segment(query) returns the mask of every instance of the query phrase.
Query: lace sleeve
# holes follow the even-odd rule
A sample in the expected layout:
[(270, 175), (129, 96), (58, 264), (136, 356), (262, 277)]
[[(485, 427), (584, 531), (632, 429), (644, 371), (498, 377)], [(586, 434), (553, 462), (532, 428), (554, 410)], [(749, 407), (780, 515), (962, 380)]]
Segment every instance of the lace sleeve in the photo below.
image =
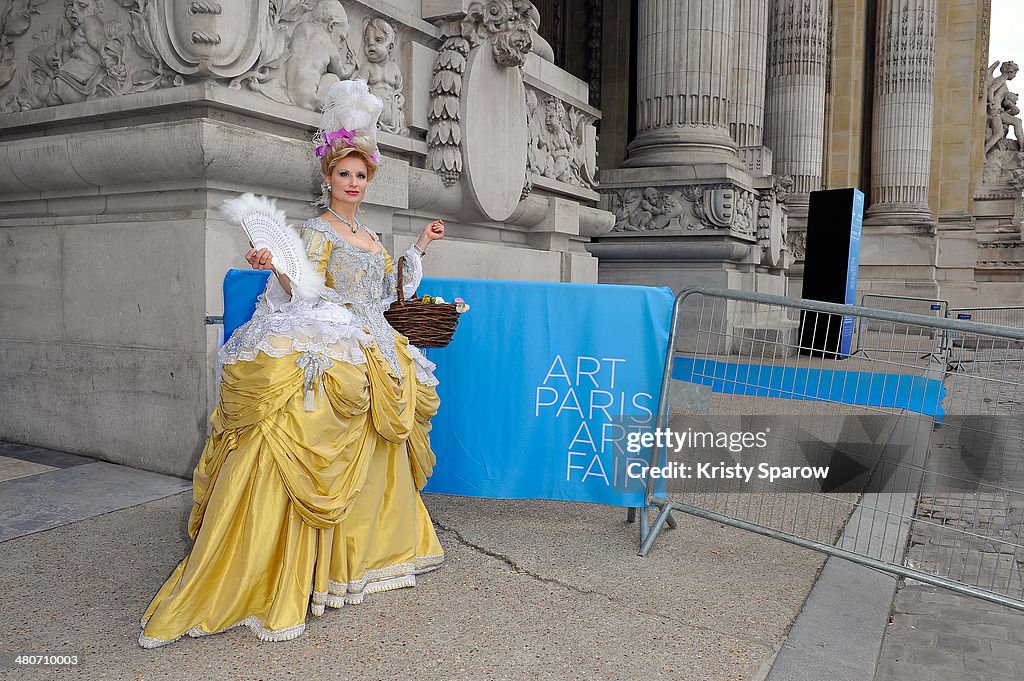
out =
[[(413, 297), (422, 279), (422, 258), (412, 245), (405, 253), (406, 260), (403, 270), (403, 291), (406, 298)], [(383, 292), (383, 301), (384, 307), (388, 307), (397, 300), (397, 260), (392, 262), (390, 255), (385, 252), (385, 276)]]
[(304, 225), (300, 233), (307, 255), (317, 272), (325, 274), (327, 288), (332, 286), (331, 275), (327, 268), (333, 244), (326, 234), (322, 231)]

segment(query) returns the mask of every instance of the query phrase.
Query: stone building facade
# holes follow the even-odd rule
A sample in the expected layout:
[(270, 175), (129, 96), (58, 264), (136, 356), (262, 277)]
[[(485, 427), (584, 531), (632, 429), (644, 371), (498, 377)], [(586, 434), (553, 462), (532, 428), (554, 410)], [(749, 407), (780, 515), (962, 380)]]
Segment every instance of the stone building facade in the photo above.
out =
[(553, 51), (537, 33), (540, 13), (530, 2), (431, 0), (0, 0), (0, 376), (0, 439), (31, 443), (188, 476), (207, 433), (207, 418), (216, 398), (216, 354), (219, 327), (205, 322), (222, 311), (221, 280), (228, 267), (244, 267), (245, 234), (217, 213), (222, 200), (248, 190), (277, 197), (296, 223), (316, 213), (310, 203), (321, 192), (312, 141), (323, 93), (339, 79), (363, 78), (385, 102), (379, 138), (385, 160), (369, 190), (362, 221), (376, 229), (391, 252), (404, 251), (431, 218), (445, 218), (449, 238), (429, 255), (429, 275), (595, 282), (599, 270), (585, 243), (613, 226), (611, 214), (597, 208), (596, 126), (600, 112), (588, 102), (588, 84), (553, 64)]
[(1006, 135), (1021, 123), (1008, 82), (1017, 73), (1014, 63), (987, 63), (991, 7), (990, 0), (639, 0), (633, 3), (603, 3), (601, 72), (594, 80), (601, 85), (601, 187), (605, 207), (616, 214), (616, 227), (589, 247), (600, 259), (600, 280), (684, 286), (695, 282), (800, 296), (809, 192), (820, 189), (859, 187), (867, 197), (860, 275), (861, 290), (947, 299), (951, 305), (1024, 304), (1020, 201), (1020, 144)]
[(381, 233), (390, 250), (404, 250), (429, 218), (444, 217), (450, 237), (428, 258), (429, 275), (685, 286), (695, 282), (799, 296), (809, 192), (822, 188), (859, 187), (868, 195), (861, 273), (862, 289), (998, 304), (1021, 303), (1024, 166), (1019, 144), (1006, 133), (1021, 126), (1012, 86), (1015, 64), (986, 64), (989, 0), (283, 0), (0, 0), (0, 382), (0, 437), (187, 475), (203, 442), (215, 392), (217, 328), (206, 320), (221, 311), (220, 283), (226, 268), (244, 265), (245, 236), (216, 211), (223, 199), (246, 190), (276, 196), (296, 222), (311, 215), (319, 182), (310, 144), (322, 95), (338, 79), (364, 78), (385, 102), (380, 138), (385, 160), (369, 191), (364, 221)]

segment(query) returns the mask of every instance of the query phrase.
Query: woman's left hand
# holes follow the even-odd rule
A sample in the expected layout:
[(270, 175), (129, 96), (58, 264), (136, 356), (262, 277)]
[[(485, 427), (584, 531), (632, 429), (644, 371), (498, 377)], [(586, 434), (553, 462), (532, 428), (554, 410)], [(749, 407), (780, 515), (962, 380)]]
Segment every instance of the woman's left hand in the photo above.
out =
[(430, 241), (442, 239), (444, 236), (445, 225), (443, 220), (438, 219), (433, 221), (426, 226), (422, 235), (426, 239)]
[(417, 243), (420, 249), (424, 250), (432, 241), (444, 238), (445, 230), (444, 220), (437, 219), (433, 221), (426, 226)]

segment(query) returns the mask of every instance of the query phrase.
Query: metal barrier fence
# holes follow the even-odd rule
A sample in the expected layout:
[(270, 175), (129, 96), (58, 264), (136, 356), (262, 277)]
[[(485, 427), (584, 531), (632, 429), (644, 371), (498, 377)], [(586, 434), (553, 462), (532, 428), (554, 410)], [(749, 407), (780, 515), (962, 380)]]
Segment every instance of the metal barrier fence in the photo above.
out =
[[(972, 334), (989, 342), (1024, 342), (1024, 330), (972, 322), (696, 286), (678, 294), (669, 345), (674, 348), (685, 303), (687, 332), (696, 337), (691, 350), (667, 360), (648, 470), (646, 504), (641, 510), (641, 555), (646, 555), (677, 510), (818, 550), (885, 571), (1024, 610), (1024, 357), (1005, 355), (1002, 361), (950, 372), (942, 345), (943, 334)], [(889, 325), (888, 340), (872, 359), (843, 358), (832, 345), (830, 323), (841, 324), (842, 315)], [(799, 321), (813, 323), (826, 334), (800, 346)], [(750, 340), (748, 319), (774, 331)], [(651, 524), (648, 509), (659, 511)]]
[[(865, 293), (861, 299), (861, 307), (921, 315), (931, 317), (947, 317), (948, 302), (941, 299), (871, 293)], [(860, 318), (857, 325), (856, 346), (854, 353), (870, 358), (870, 351), (886, 351), (884, 344), (892, 333), (907, 333), (912, 329), (900, 328), (894, 323), (868, 318)], [(925, 327), (914, 327), (917, 332), (931, 336), (935, 330)]]
[[(1024, 344), (1008, 339), (985, 338), (968, 332), (955, 332), (949, 336), (950, 360), (957, 367), (967, 363), (978, 362), (997, 363), (1003, 360), (1006, 355), (1024, 349)], [(1007, 306), (1005, 307), (986, 307), (952, 308), (947, 310), (946, 317), (953, 319), (1009, 327), (1024, 330), (1024, 306)]]

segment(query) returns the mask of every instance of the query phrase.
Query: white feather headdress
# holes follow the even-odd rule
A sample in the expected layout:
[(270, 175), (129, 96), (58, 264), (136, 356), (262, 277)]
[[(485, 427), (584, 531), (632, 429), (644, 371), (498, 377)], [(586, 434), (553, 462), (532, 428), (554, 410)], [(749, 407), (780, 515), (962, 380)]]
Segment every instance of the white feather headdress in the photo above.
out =
[(320, 148), (346, 144), (350, 146), (358, 146), (369, 154), (378, 155), (377, 141), (378, 121), (383, 109), (383, 103), (381, 99), (370, 92), (367, 82), (363, 80), (338, 81), (329, 88), (322, 110), (321, 126), (314, 139), (318, 147), (318, 156), (326, 155), (319, 152)]

